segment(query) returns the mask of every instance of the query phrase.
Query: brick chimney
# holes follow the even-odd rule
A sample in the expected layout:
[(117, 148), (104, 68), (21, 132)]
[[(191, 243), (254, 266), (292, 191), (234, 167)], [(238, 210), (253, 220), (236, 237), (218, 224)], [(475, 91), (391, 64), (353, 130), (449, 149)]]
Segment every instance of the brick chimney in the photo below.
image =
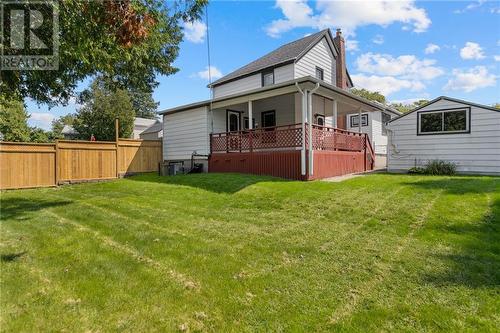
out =
[(339, 54), (336, 61), (336, 87), (347, 90), (347, 72), (346, 68), (345, 47), (345, 41), (342, 35), (341, 29), (337, 29), (335, 39), (334, 37), (334, 42), (339, 51)]

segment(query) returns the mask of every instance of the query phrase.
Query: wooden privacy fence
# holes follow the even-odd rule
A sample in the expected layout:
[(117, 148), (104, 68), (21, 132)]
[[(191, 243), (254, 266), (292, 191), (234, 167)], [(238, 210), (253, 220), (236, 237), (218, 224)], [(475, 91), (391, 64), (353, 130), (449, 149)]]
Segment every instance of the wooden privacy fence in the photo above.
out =
[(158, 164), (162, 159), (162, 140), (146, 140), (120, 139), (115, 142), (79, 141), (60, 140), (53, 143), (24, 143), (0, 142), (0, 189), (23, 188), (53, 186), (67, 182), (77, 182), (95, 180), (113, 179), (127, 174), (145, 172), (150, 172), (158, 170)]

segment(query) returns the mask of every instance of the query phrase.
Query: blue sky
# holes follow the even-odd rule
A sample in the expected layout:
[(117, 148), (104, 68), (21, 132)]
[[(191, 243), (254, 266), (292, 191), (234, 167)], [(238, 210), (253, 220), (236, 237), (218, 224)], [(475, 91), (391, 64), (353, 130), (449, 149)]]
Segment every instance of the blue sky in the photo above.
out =
[[(232, 71), (286, 43), (325, 28), (342, 28), (348, 44), (347, 59), (348, 69), (356, 86), (384, 93), (390, 101), (410, 101), (423, 98), (431, 99), (441, 95), (446, 95), (485, 104), (500, 102), (500, 1), (291, 1), (212, 1), (208, 7), (209, 25), (208, 30), (205, 19), (185, 26), (185, 39), (180, 47), (180, 54), (174, 64), (181, 70), (173, 76), (158, 77), (159, 85), (154, 94), (154, 99), (160, 102), (160, 110), (209, 98), (206, 74), (207, 64), (207, 29), (210, 36), (212, 73), (216, 78)], [(49, 129), (52, 118), (76, 111), (77, 105), (59, 106), (51, 109), (28, 101), (28, 110), (32, 115), (29, 124)], [(89, 82), (84, 82), (79, 86), (82, 90)]]

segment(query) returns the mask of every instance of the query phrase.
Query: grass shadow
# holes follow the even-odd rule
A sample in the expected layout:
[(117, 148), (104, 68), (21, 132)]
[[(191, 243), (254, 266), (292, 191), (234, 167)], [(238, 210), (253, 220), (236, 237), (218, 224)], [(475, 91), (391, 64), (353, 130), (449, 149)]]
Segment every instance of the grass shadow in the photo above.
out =
[(436, 256), (440, 261), (444, 262), (449, 269), (444, 272), (433, 274), (424, 274), (424, 281), (441, 286), (452, 285), (462, 285), (473, 288), (490, 287), (496, 287), (500, 286), (500, 199), (496, 199), (493, 204), (490, 211), (483, 217), (479, 223), (463, 225), (441, 226), (438, 231), (444, 235), (449, 234), (457, 235), (455, 243), (458, 247), (458, 251), (452, 254), (445, 255), (441, 254)]
[(269, 176), (262, 176), (247, 174), (225, 173), (202, 173), (200, 174), (193, 174), (169, 176), (160, 176), (153, 174), (145, 174), (133, 176), (126, 178), (135, 181), (150, 182), (162, 184), (177, 185), (200, 189), (216, 193), (220, 193), (233, 194), (249, 186), (262, 182), (290, 182), (292, 181)]
[(500, 178), (494, 178), (496, 185), (492, 187), (491, 184), (492, 178), (484, 177), (467, 177), (453, 176), (455, 177), (443, 179), (441, 176), (439, 179), (430, 178), (429, 180), (415, 180), (414, 182), (408, 181), (403, 183), (403, 185), (408, 185), (423, 189), (432, 190), (441, 189), (445, 190), (444, 194), (451, 194), (455, 195), (466, 194), (483, 194), (495, 192), (500, 185)]
[(15, 253), (1, 254), (0, 256), (0, 260), (3, 262), (13, 262), (15, 261), (26, 254), (27, 252), (28, 251), (24, 251), (22, 252)]
[(27, 214), (48, 208), (66, 205), (73, 202), (69, 200), (44, 200), (29, 198), (31, 199), (19, 198), (2, 198), (0, 201), (0, 221), (9, 220), (9, 219), (22, 220), (28, 218)]

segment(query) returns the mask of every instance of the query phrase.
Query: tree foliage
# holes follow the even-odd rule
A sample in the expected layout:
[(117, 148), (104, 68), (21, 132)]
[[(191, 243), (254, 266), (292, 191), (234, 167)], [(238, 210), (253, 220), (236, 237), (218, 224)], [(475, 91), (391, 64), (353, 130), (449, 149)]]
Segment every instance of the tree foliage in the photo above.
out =
[(15, 100), (7, 100), (0, 95), (0, 133), (2, 133), (2, 141), (19, 142), (49, 142), (54, 140), (54, 137), (51, 132), (44, 131), (43, 129), (35, 127), (30, 127), (27, 122), (30, 116), (26, 110), (24, 105), (21, 101)]
[[(103, 75), (111, 78), (123, 88), (132, 87), (140, 91), (151, 91), (157, 85), (156, 74), (169, 75), (179, 70), (171, 65), (177, 56), (182, 36), (181, 22), (198, 19), (208, 0), (179, 0), (166, 2), (162, 0), (129, 0), (113, 1), (64, 0), (59, 2), (59, 69), (51, 71), (0, 71), (0, 94), (11, 99), (22, 99), (28, 97), (38, 102), (52, 105), (65, 104), (74, 93), (77, 83), (90, 76)], [(36, 34), (52, 34), (48, 29)]]
[(80, 139), (89, 140), (93, 134), (98, 141), (115, 141), (115, 119), (119, 118), (119, 137), (130, 137), (133, 129), (134, 117), (135, 115), (130, 98), (127, 91), (121, 89), (113, 90), (106, 89), (106, 87), (100, 84), (99, 81), (95, 81), (86, 95), (83, 101), (83, 105), (77, 112), (73, 124), (74, 129), (77, 131)]
[[(154, 101), (152, 94), (152, 90), (147, 90), (145, 91), (137, 89), (133, 87), (123, 87), (117, 82), (109, 77), (103, 76), (99, 76), (93, 81), (102, 89), (111, 91), (120, 90), (126, 90), (130, 98), (136, 117), (152, 119), (156, 118), (156, 114), (159, 103)], [(86, 89), (80, 93), (78, 99), (80, 103), (85, 103), (91, 94), (91, 89)]]
[(159, 103), (154, 100), (151, 92), (128, 91), (136, 117), (146, 118), (150, 119), (154, 119), (156, 116)]
[(390, 106), (398, 110), (399, 112), (404, 113), (410, 112), (412, 110), (418, 107), (427, 103), (428, 103), (428, 100), (426, 100), (422, 99), (409, 104), (397, 103), (392, 103)]
[(25, 109), (24, 105), (21, 101), (15, 100), (7, 100), (0, 96), (0, 133), (2, 133), (3, 141), (24, 142), (30, 142), (30, 129), (27, 123), (29, 116)]
[(500, 103), (497, 103), (493, 104), (493, 107), (497, 109), (500, 109)]
[(385, 96), (378, 92), (373, 92), (363, 88), (359, 89), (354, 88), (350, 90), (352, 91), (351, 92), (356, 95), (364, 98), (371, 101), (375, 101), (384, 104), (386, 103), (386, 99)]

